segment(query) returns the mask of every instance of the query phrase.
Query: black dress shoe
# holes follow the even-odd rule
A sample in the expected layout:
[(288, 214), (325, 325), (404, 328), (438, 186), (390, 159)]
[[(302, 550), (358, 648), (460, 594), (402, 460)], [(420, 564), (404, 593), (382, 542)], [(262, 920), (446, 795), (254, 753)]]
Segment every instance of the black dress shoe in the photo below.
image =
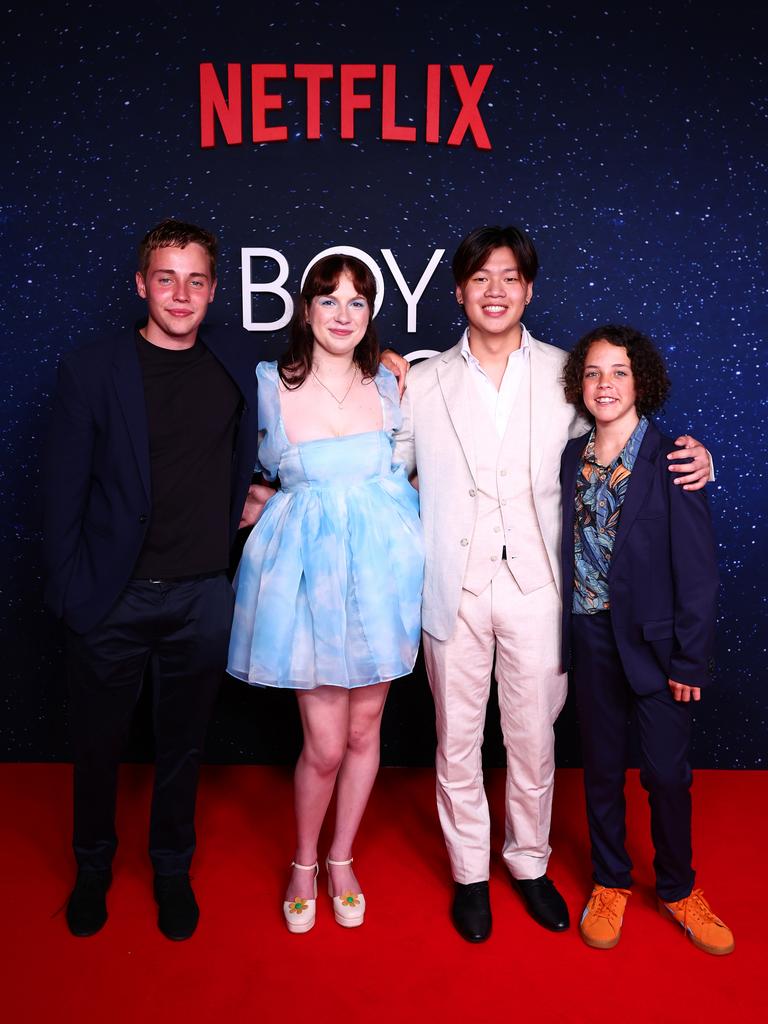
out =
[(195, 931), (199, 918), (199, 909), (190, 882), (188, 874), (166, 876), (156, 875), (154, 881), (154, 895), (159, 907), (158, 926), (161, 932), (168, 938), (175, 941), (187, 940)]
[(485, 941), (490, 936), (492, 923), (489, 895), (489, 888), (487, 880), (468, 884), (455, 883), (455, 891), (452, 909), (452, 920), (459, 934), (467, 941), (477, 943)]
[(112, 882), (111, 871), (92, 871), (79, 869), (75, 885), (67, 903), (66, 920), (71, 933), (78, 937), (88, 937), (98, 932), (107, 921), (106, 894)]
[(565, 931), (569, 926), (569, 916), (566, 903), (550, 879), (545, 875), (539, 878), (530, 880), (513, 879), (513, 883), (521, 894), (529, 913), (538, 924), (552, 931)]

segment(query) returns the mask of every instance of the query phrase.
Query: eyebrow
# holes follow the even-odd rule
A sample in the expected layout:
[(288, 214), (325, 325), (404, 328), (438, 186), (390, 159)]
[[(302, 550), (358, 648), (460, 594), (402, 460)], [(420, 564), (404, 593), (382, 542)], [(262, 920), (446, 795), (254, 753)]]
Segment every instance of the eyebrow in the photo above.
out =
[[(611, 368), (615, 368), (619, 367), (624, 368), (631, 367), (630, 363), (619, 362), (619, 363), (610, 364)], [(585, 364), (583, 369), (593, 368), (598, 369), (600, 368), (599, 364)]]
[[(170, 269), (157, 268), (152, 272), (156, 274), (159, 273), (169, 275), (177, 275), (178, 271)], [(200, 272), (193, 272), (186, 276), (193, 277), (208, 278), (207, 274)]]

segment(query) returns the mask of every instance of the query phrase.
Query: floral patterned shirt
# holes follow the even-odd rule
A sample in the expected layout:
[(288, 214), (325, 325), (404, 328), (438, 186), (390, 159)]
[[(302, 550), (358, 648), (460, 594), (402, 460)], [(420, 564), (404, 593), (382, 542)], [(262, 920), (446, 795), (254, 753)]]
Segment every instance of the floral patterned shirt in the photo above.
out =
[(613, 548), (625, 494), (639, 448), (648, 426), (648, 419), (642, 417), (619, 454), (608, 467), (602, 466), (595, 457), (595, 429), (590, 435), (579, 465), (576, 484), (574, 528), (574, 589), (572, 611), (578, 614), (592, 614), (609, 609), (608, 575)]

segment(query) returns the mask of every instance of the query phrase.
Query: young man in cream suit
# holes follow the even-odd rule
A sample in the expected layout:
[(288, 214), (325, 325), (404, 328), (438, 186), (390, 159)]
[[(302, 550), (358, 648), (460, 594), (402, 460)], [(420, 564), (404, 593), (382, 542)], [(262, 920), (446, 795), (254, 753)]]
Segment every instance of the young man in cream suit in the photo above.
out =
[[(569, 925), (567, 906), (546, 873), (554, 771), (554, 724), (566, 697), (566, 677), (560, 666), (560, 456), (567, 441), (588, 429), (565, 399), (561, 378), (566, 352), (533, 339), (520, 320), (532, 296), (539, 260), (529, 235), (517, 228), (478, 228), (462, 241), (453, 259), (457, 300), (467, 314), (468, 328), (457, 345), (413, 368), (408, 377), (396, 454), (418, 478), (427, 554), (422, 617), (425, 660), (436, 707), (438, 808), (456, 886), (451, 916), (458, 931), (467, 941), (483, 942), (492, 930), (489, 896), (490, 828), (481, 757), (484, 722), (494, 660), (507, 764), (504, 860), (530, 914), (542, 926), (559, 932)], [(677, 439), (686, 449), (671, 456), (694, 461), (669, 468), (688, 473), (677, 482), (703, 486), (709, 473), (709, 455), (692, 438)]]

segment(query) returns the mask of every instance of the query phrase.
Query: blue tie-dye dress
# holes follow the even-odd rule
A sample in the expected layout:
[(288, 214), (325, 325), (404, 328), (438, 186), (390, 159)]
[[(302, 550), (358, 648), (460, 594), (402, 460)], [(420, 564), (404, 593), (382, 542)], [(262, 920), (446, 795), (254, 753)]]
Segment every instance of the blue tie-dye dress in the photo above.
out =
[(247, 541), (235, 581), (236, 601), (227, 672), (254, 685), (306, 689), (329, 685), (351, 688), (393, 679), (412, 671), (419, 644), (424, 552), (417, 493), (409, 483), (402, 465), (392, 463), (393, 435), (401, 422), (396, 378), (382, 366), (376, 377), (383, 413), (383, 430), (293, 444), (288, 440), (281, 416), (276, 362), (261, 362), (257, 368), (260, 430), (259, 467), (268, 479), (280, 478), (280, 490), (271, 498)]

